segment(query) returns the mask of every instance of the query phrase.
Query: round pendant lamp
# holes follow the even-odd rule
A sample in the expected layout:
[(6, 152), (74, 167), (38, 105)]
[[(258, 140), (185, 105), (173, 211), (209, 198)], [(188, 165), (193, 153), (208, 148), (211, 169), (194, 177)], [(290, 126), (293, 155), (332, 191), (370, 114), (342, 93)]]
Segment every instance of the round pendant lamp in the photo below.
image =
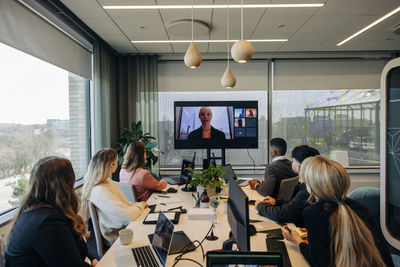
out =
[(192, 1), (192, 26), (191, 32), (192, 30), (192, 41), (190, 45), (185, 54), (184, 58), (184, 62), (186, 66), (192, 69), (194, 69), (198, 67), (201, 63), (202, 62), (202, 58), (200, 53), (197, 47), (193, 41), (193, 0)]
[(231, 69), (229, 63), (229, 0), (227, 0), (227, 45), (227, 67), (221, 79), (221, 84), (224, 88), (229, 89), (234, 87), (236, 83), (236, 78)]
[(246, 63), (252, 56), (254, 52), (254, 49), (250, 42), (243, 40), (243, 0), (241, 0), (241, 40), (235, 43), (232, 47), (231, 51), (232, 57), (236, 62), (241, 63)]

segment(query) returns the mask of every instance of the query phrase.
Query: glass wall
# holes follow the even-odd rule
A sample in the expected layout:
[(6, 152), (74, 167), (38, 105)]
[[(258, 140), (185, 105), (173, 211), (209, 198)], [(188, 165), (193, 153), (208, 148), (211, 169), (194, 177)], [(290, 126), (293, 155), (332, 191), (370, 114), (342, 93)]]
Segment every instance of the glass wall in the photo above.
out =
[[(163, 153), (160, 158), (160, 163), (161, 167), (181, 166), (182, 159), (192, 159), (195, 151), (197, 154), (196, 159), (196, 166), (202, 166), (202, 158), (206, 158), (206, 150), (174, 150), (174, 140), (173, 136), (174, 132), (174, 101), (215, 101), (254, 100), (258, 101), (258, 122), (259, 138), (258, 149), (226, 149), (226, 163), (231, 163), (235, 165), (266, 165), (268, 149), (268, 142), (267, 137), (268, 133), (267, 96), (267, 91), (208, 91), (206, 92), (159, 92), (159, 145), (160, 149)], [(220, 156), (220, 150), (211, 150), (215, 152), (215, 156)]]
[(0, 96), (0, 211), (4, 211), (17, 205), (28, 188), (29, 173), (34, 163), (39, 159), (46, 156), (62, 156), (71, 160), (77, 178), (81, 178), (84, 174), (88, 163), (90, 147), (89, 130), (89, 80), (76, 75), (36, 58), (0, 43), (0, 71), (1, 75)]
[(364, 90), (277, 90), (272, 92), (272, 137), (282, 137), (288, 141), (288, 152), (294, 147), (301, 144), (307, 144), (316, 148), (323, 154), (337, 160), (345, 166), (379, 166), (379, 129), (380, 91), (376, 89), (368, 89)]

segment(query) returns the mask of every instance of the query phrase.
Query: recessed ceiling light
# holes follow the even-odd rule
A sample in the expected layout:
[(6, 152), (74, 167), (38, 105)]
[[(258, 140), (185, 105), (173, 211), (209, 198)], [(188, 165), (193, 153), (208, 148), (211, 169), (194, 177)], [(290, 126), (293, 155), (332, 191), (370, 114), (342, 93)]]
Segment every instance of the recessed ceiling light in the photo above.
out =
[[(192, 5), (123, 5), (125, 6), (119, 5), (107, 5), (102, 7), (105, 9), (191, 9)], [(243, 5), (243, 8), (294, 8), (309, 7), (313, 8), (320, 7), (324, 6), (324, 3), (316, 3), (312, 4), (247, 4)], [(221, 4), (223, 5), (193, 5), (194, 9), (224, 9), (228, 8), (228, 5)], [(229, 8), (241, 8), (241, 5), (229, 5)]]
[(352, 39), (364, 32), (376, 25), (393, 15), (400, 11), (400, 5), (399, 7), (390, 12), (372, 23), (367, 26), (349, 37), (337, 44), (336, 46), (340, 46)]
[[(130, 42), (139, 44), (142, 43), (190, 43), (193, 41), (191, 40), (139, 40), (133, 40)], [(285, 42), (289, 40), (287, 39), (254, 39), (252, 40), (248, 40), (246, 41), (253, 42)], [(194, 43), (226, 43), (228, 40), (193, 40)], [(233, 43), (239, 41), (237, 40), (229, 40), (229, 41)]]

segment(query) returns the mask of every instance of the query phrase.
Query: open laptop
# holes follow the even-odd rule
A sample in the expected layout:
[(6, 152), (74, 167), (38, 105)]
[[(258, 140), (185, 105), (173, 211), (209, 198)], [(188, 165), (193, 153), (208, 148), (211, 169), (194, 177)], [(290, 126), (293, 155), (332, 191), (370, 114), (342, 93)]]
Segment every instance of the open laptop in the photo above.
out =
[(223, 171), (227, 172), (226, 173), (225, 177), (224, 175), (224, 179), (227, 183), (228, 182), (228, 178), (232, 178), (234, 180), (241, 186), (243, 186), (243, 187), (248, 185), (248, 180), (246, 179), (238, 179), (231, 165), (229, 164), (227, 164), (227, 165), (223, 167)]
[(194, 161), (185, 160), (185, 158), (182, 162), (181, 172), (179, 177), (163, 177), (169, 184), (174, 185), (179, 185), (186, 184), (186, 183), (190, 178), (190, 174), (188, 170), (186, 170), (186, 168), (190, 168), (194, 169), (195, 168), (195, 164)]
[(146, 246), (129, 249), (123, 249), (115, 251), (114, 253), (116, 265), (118, 267), (124, 267), (128, 266), (133, 267), (151, 267), (156, 266), (163, 267), (165, 266), (170, 247), (172, 242), (174, 230), (174, 226), (172, 222), (160, 211), (154, 233), (151, 246)]

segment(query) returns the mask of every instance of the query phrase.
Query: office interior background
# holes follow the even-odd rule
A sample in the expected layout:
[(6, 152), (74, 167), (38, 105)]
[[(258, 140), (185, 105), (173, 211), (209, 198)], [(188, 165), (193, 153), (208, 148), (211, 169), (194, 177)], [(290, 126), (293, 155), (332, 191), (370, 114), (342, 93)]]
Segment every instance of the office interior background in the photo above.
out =
[[(291, 0), (293, 4), (305, 3), (309, 4), (322, 3), (322, 7), (264, 8), (244, 8), (244, 40), (284, 39), (288, 41), (253, 41), (255, 54), (247, 64), (229, 63), (238, 81), (233, 89), (225, 89), (219, 83), (227, 64), (227, 43), (201, 42), (197, 44), (204, 61), (196, 70), (188, 69), (182, 61), (189, 43), (172, 43), (167, 40), (191, 40), (191, 9), (105, 9), (109, 5), (162, 5), (187, 4), (187, 1), (133, 1), (23, 0), (1, 0), (0, 5), (0, 191), (1, 233), (28, 187), (29, 171), (35, 161), (47, 155), (59, 155), (70, 159), (76, 172), (77, 186), (81, 184), (91, 155), (100, 148), (116, 146), (122, 130), (135, 121), (142, 121), (145, 132), (150, 132), (159, 144), (159, 163), (154, 169), (159, 172), (178, 170), (183, 158), (189, 159), (197, 152), (196, 165), (201, 166), (206, 150), (174, 150), (174, 101), (221, 100), (258, 100), (259, 144), (257, 149), (230, 149), (226, 151), (227, 162), (243, 173), (261, 175), (269, 159), (268, 140), (280, 136), (288, 141), (288, 151), (298, 144), (308, 144), (319, 149), (323, 155), (335, 158), (339, 151), (345, 151), (348, 157), (347, 169), (352, 179), (352, 189), (362, 186), (379, 186), (380, 150), (380, 76), (386, 63), (400, 55), (400, 11), (341, 46), (336, 44), (400, 6), (399, 0)], [(194, 18), (199, 21), (194, 28), (194, 40), (227, 40), (226, 8), (216, 9), (194, 9)], [(230, 40), (240, 39), (240, 9), (233, 7), (230, 11)], [(244, 4), (276, 4), (282, 2), (273, 0), (261, 1), (253, 0)], [(225, 1), (210, 0), (193, 3), (214, 5), (227, 3)], [(152, 43), (135, 41), (168, 41)], [(240, 1), (229, 1), (237, 6)]]

